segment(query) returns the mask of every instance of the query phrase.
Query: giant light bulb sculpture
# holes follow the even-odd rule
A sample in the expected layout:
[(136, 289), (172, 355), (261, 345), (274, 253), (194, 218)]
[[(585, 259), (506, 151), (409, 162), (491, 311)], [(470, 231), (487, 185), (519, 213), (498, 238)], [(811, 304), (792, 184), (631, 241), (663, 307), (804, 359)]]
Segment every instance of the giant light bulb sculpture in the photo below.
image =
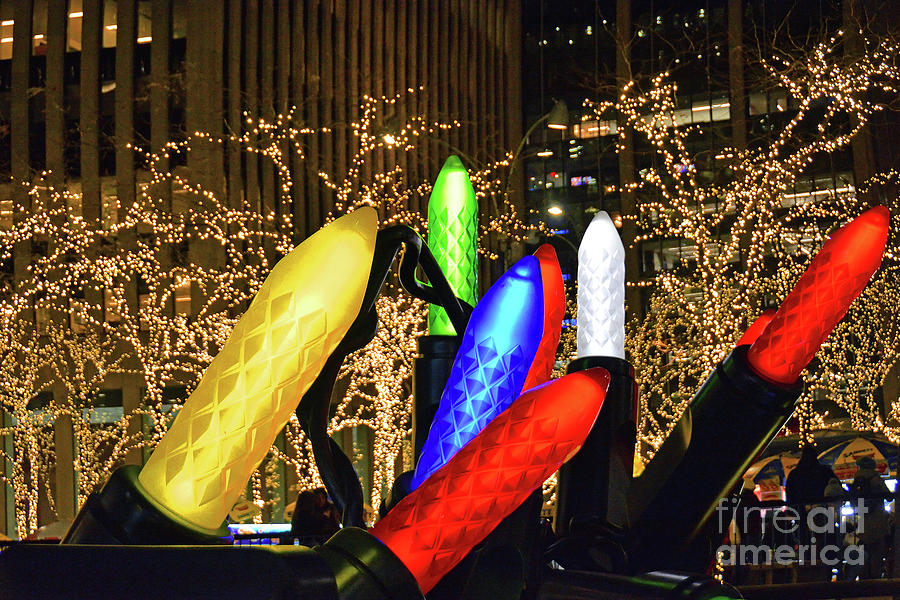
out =
[[(629, 496), (628, 504), (629, 514), (635, 516), (642, 514), (648, 504), (658, 492), (683, 457), (690, 442), (692, 423), (691, 407), (688, 406), (646, 466), (635, 456), (634, 478)], [(737, 346), (748, 345), (756, 341), (771, 321), (776, 313), (776, 309), (766, 309), (749, 326), (738, 341)]]
[(553, 370), (560, 338), (562, 321), (565, 314), (565, 291), (561, 270), (556, 253), (552, 246), (548, 244), (542, 244), (533, 255), (539, 261), (543, 294), (543, 329), (541, 341), (523, 387), (523, 390), (528, 390), (549, 380)]
[[(428, 203), (428, 246), (456, 296), (472, 306), (476, 303), (477, 285), (478, 205), (469, 177), (460, 159), (456, 156), (449, 156), (435, 181)], [(430, 304), (428, 316), (428, 334), (417, 339), (418, 356), (415, 362), (414, 386), (413, 439), (414, 458), (419, 457), (458, 349), (460, 339), (444, 307)]]
[(855, 299), (863, 290), (881, 262), (888, 234), (890, 213), (886, 207), (878, 206), (867, 211), (845, 226), (836, 231), (826, 242), (760, 336), (752, 345), (747, 354), (747, 360), (758, 374), (772, 381), (788, 385), (793, 384)]
[(762, 312), (760, 316), (755, 319), (737, 342), (737, 346), (753, 344), (763, 332), (772, 320), (776, 312), (776, 309), (767, 309)]
[[(343, 599), (408, 600), (421, 597), (581, 446), (600, 410), (609, 379), (603, 369), (590, 369), (530, 390), (503, 412), (447, 463), (382, 519), (370, 532), (348, 526), (325, 543), (312, 549), (299, 546), (280, 547), (277, 552), (261, 547), (246, 548), (98, 546), (24, 545), (0, 553), (0, 582), (17, 597), (190, 597), (227, 596), (235, 589), (254, 596)], [(146, 580), (148, 560), (164, 576), (149, 587)], [(21, 577), (36, 564), (44, 564), (48, 577)], [(238, 569), (248, 572), (236, 583), (221, 575)]]
[[(393, 490), (404, 493), (416, 488), (428, 474), (441, 466), (455, 454), (457, 447), (476, 434), (514, 400), (521, 391), (530, 389), (547, 381), (552, 373), (565, 309), (565, 296), (561, 270), (554, 249), (545, 243), (532, 256), (520, 261), (498, 281), (476, 307), (471, 317), (435, 418), (417, 468), (408, 481), (401, 475)], [(504, 544), (504, 550), (518, 557), (523, 549), (511, 548), (507, 529), (537, 535), (541, 491), (535, 491), (533, 501), (527, 502), (529, 509), (512, 516), (485, 545)], [(456, 594), (455, 585), (459, 579), (477, 578), (486, 575), (474, 569), (481, 563), (475, 556), (433, 593), (439, 598)], [(497, 339), (520, 345), (521, 354), (508, 361), (487, 353), (475, 337), (493, 342)], [(401, 497), (402, 493), (392, 494), (391, 506)], [(521, 368), (528, 369), (523, 381)], [(511, 565), (510, 572), (518, 572)]]
[[(311, 236), (276, 264), (249, 306), (136, 479), (129, 482), (143, 502), (183, 521), (188, 528), (212, 534), (216, 531), (298, 403), (358, 314), (371, 270), (378, 219), (374, 208), (364, 207), (338, 219)], [(74, 541), (85, 542), (84, 536), (73, 536), (78, 529), (76, 521), (69, 537)]]
[(613, 222), (605, 211), (598, 211), (586, 230), (578, 251), (577, 357), (596, 356), (608, 356), (624, 359), (625, 321), (625, 251)]
[(593, 367), (602, 367), (610, 372), (611, 382), (604, 408), (583, 448), (560, 472), (557, 529), (559, 533), (587, 533), (580, 524), (604, 522), (623, 528), (627, 523), (627, 496), (633, 469), (634, 410), (637, 394), (633, 367), (625, 358), (624, 338), (625, 296), (625, 253), (619, 234), (608, 214), (601, 210), (594, 217), (586, 230), (579, 249), (577, 327), (577, 358), (568, 365), (567, 372), (571, 373)]
[(521, 392), (541, 341), (544, 325), (542, 278), (540, 261), (531, 255), (521, 259), (494, 284), (476, 306), (471, 316), (422, 451), (411, 484), (413, 490), (445, 463), (462, 447), (477, 435), (485, 425), (510, 405)]
[[(454, 293), (461, 299), (471, 305), (476, 303), (477, 279), (478, 208), (474, 190), (463, 163), (457, 156), (451, 155), (445, 162), (434, 184), (428, 203), (428, 246), (445, 275)], [(428, 335), (457, 335), (444, 308), (431, 303), (428, 316)]]
[(383, 542), (406, 566), (425, 594), (565, 461), (578, 451), (591, 428), (603, 403), (610, 376), (602, 369), (590, 369), (569, 375), (526, 392), (507, 409), (494, 419), (475, 437), (376, 524), (371, 533)]
[(879, 206), (867, 211), (834, 233), (825, 243), (757, 339), (750, 345), (739, 346), (721, 362), (696, 394), (691, 404), (692, 433), (683, 457), (641, 515), (633, 530), (632, 566), (637, 569), (669, 568), (704, 569), (709, 559), (708, 547), (700, 541), (691, 545), (704, 531), (722, 498), (726, 498), (753, 460), (789, 418), (802, 389), (800, 374), (880, 265), (887, 239), (890, 215), (885, 207)]

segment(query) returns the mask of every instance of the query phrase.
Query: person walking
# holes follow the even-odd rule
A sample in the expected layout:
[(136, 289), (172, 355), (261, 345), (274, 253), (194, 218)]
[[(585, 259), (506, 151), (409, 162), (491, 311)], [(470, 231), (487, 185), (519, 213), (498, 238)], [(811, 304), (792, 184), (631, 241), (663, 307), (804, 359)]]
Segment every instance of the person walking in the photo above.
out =
[[(801, 457), (794, 469), (789, 473), (785, 483), (786, 501), (799, 517), (794, 530), (795, 542), (799, 547), (804, 546), (810, 548), (826, 543), (823, 535), (815, 536), (810, 530), (807, 515), (812, 508), (822, 506), (826, 501), (826, 490), (830, 482), (837, 478), (832, 469), (818, 461), (816, 447), (811, 442), (802, 448)], [(830, 566), (816, 561), (813, 556), (800, 560), (810, 562), (802, 571), (803, 579), (810, 581), (830, 581), (832, 574)], [(822, 520), (828, 517), (821, 513), (814, 516), (818, 522), (814, 523), (816, 531), (828, 532), (834, 525)]]
[(881, 578), (882, 574), (889, 529), (889, 517), (884, 506), (885, 500), (889, 498), (890, 493), (884, 481), (876, 469), (876, 461), (870, 457), (863, 457), (857, 460), (858, 471), (851, 486), (851, 497), (856, 501), (859, 525), (857, 530), (864, 550), (864, 564), (859, 577), (865, 579)]

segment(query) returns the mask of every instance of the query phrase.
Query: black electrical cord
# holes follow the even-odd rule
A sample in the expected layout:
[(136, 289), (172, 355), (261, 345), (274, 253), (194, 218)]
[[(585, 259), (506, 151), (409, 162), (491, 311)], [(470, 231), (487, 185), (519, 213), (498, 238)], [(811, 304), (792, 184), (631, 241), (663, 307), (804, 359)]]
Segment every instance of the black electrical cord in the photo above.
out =
[[(455, 329), (459, 332), (464, 331), (473, 308), (455, 295), (433, 255), (415, 230), (405, 225), (394, 225), (378, 232), (371, 271), (359, 314), (351, 325), (346, 335), (329, 357), (323, 369), (300, 401), (296, 413), (304, 432), (310, 440), (314, 459), (323, 482), (340, 514), (343, 526), (364, 527), (362, 487), (350, 460), (327, 432), (333, 389), (339, 370), (347, 355), (367, 345), (375, 337), (378, 321), (375, 303), (392, 265), (400, 250), (404, 250), (399, 267), (399, 276), (402, 287), (413, 296), (427, 302), (444, 307)], [(416, 267), (421, 267), (430, 285), (422, 284), (416, 277)]]

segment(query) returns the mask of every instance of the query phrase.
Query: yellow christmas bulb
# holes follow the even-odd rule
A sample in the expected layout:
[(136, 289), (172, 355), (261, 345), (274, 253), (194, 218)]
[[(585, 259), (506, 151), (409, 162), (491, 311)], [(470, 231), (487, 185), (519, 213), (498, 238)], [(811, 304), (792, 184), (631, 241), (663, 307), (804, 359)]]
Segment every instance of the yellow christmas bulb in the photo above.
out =
[(194, 525), (210, 530), (219, 527), (290, 415), (356, 317), (361, 306), (373, 258), (378, 216), (372, 207), (362, 207), (321, 229), (277, 263), (231, 334), (140, 473), (139, 481), (152, 498)]

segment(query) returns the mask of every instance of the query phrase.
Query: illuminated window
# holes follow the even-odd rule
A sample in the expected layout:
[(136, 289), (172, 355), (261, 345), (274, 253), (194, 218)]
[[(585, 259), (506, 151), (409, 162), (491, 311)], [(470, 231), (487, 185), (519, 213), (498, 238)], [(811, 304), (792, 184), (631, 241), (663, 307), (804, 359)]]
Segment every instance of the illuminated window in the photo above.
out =
[(107, 288), (108, 289), (104, 289), (104, 313), (105, 321), (109, 323), (119, 323), (123, 320), (118, 310), (117, 301), (112, 290)]
[(560, 187), (564, 187), (565, 181), (564, 177), (564, 173), (556, 171), (552, 171), (548, 173), (545, 185), (547, 188)]
[(109, 231), (112, 227), (118, 223), (118, 200), (116, 196), (107, 196), (109, 195), (103, 197), (101, 208), (101, 218), (102, 226), (105, 231)]
[(786, 92), (781, 92), (776, 95), (770, 96), (770, 112), (783, 112), (787, 110), (788, 106), (788, 98)]
[(596, 178), (590, 175), (585, 175), (581, 176), (574, 176), (570, 177), (570, 186), (574, 187), (587, 185), (589, 186), (598, 184)]
[(753, 93), (749, 94), (749, 115), (759, 115), (763, 114), (785, 112), (789, 107), (789, 99), (786, 91), (782, 90), (775, 90), (768, 93)]
[(85, 333), (86, 329), (85, 324), (85, 320), (82, 314), (84, 307), (83, 302), (76, 299), (70, 299), (69, 302), (70, 327), (74, 333), (79, 334)]
[(174, 280), (174, 310), (176, 315), (181, 314), (191, 315), (191, 281), (189, 277), (182, 272), (176, 272)]
[(7, 19), (0, 22), (0, 60), (8, 60), (12, 57), (13, 35), (13, 31), (14, 21), (11, 19)]
[(573, 126), (573, 133), (574, 137), (584, 139), (597, 137), (611, 135), (616, 133), (616, 120), (611, 120), (597, 121), (587, 120)]
[(124, 416), (123, 401), (123, 394), (121, 389), (101, 389), (97, 395), (91, 399), (90, 403), (82, 408), (82, 419), (93, 426), (97, 426), (117, 422)]
[(7, 230), (11, 229), (13, 225), (13, 201), (9, 199), (0, 200), (0, 229)]
[(572, 128), (574, 137), (583, 139), (588, 138), (593, 138), (598, 136), (598, 129), (596, 121), (583, 121), (583, 122), (574, 124)]
[(713, 121), (721, 121), (730, 119), (730, 104), (727, 98), (719, 98), (721, 99), (705, 100), (694, 103), (691, 108), (693, 122), (697, 123)]
[(783, 207), (798, 206), (828, 197), (836, 197), (841, 195), (854, 193), (856, 188), (853, 184), (853, 176), (850, 171), (832, 174), (798, 180), (790, 191), (782, 194), (781, 203)]

